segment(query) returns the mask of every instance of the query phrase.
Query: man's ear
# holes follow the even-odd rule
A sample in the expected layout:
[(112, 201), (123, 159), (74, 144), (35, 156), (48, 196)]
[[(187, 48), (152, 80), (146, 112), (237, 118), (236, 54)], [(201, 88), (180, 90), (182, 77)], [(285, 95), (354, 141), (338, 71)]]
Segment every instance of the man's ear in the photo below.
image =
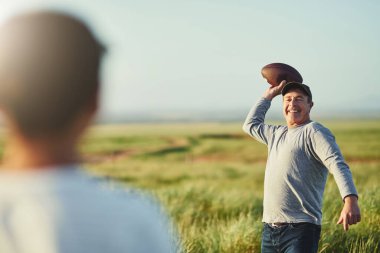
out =
[(309, 112), (310, 112), (314, 104), (315, 103), (311, 101), (310, 104), (310, 108)]

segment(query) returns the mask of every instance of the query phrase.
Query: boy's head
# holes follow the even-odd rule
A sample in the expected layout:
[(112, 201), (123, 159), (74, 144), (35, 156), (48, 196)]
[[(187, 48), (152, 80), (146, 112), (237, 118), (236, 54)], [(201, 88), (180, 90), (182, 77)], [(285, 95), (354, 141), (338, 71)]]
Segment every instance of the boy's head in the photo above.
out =
[(96, 39), (90, 30), (80, 21), (67, 15), (55, 12), (36, 12), (17, 16), (11, 19), (0, 27), (0, 107), (4, 112), (6, 116), (18, 129), (23, 135), (30, 137), (36, 137), (64, 132), (72, 123), (78, 114), (95, 103), (99, 82), (99, 70), (101, 58), (104, 50), (102, 46)]

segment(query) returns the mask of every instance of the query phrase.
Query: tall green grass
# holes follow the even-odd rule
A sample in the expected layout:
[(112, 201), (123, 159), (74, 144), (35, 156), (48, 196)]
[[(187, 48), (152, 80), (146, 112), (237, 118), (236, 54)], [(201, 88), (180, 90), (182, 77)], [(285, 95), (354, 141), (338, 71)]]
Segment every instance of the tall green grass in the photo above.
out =
[[(215, 124), (206, 124), (137, 125), (98, 127), (93, 128), (82, 144), (82, 149), (87, 161), (87, 166), (91, 172), (110, 177), (123, 184), (139, 187), (153, 194), (159, 198), (172, 218), (177, 229), (180, 234), (185, 252), (191, 253), (232, 252), (260, 252), (262, 204), (264, 171), (267, 152), (265, 146), (244, 135), (239, 124)], [(380, 161), (380, 121), (357, 122), (324, 122), (335, 134), (338, 143), (351, 168), (360, 196), (359, 202), (362, 213), (362, 221), (358, 224), (350, 227), (349, 232), (344, 232), (341, 225), (335, 225), (343, 205), (333, 178), (329, 176), (324, 197), (322, 235), (319, 247), (319, 252), (380, 252), (380, 185), (379, 181)]]

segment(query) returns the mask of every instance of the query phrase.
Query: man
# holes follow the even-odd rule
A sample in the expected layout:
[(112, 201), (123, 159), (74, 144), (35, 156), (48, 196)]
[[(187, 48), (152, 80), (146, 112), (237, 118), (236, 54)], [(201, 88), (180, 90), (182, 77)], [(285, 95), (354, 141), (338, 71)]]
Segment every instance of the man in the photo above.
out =
[[(358, 205), (358, 195), (353, 182), (351, 172), (346, 164), (331, 132), (319, 123), (310, 120), (310, 111), (313, 105), (312, 94), (308, 86), (300, 83), (282, 81), (279, 86), (272, 86), (267, 89), (262, 97), (250, 111), (243, 126), (243, 130), (257, 140), (268, 146), (268, 156), (265, 174), (264, 187), (264, 205), (263, 218), (264, 226), (262, 240), (262, 252), (293, 252), (306, 253), (317, 252), (321, 228), (322, 210), (322, 198), (328, 172), (332, 173), (340, 191), (344, 204), (338, 223), (343, 223), (344, 230), (348, 230), (349, 226), (360, 221), (360, 211)], [(286, 120), (287, 126), (280, 126), (268, 125), (264, 123), (265, 115), (270, 107), (272, 99), (281, 93), (283, 97), (283, 114)]]
[(176, 242), (171, 233), (168, 220), (154, 201), (132, 190), (109, 189), (101, 181), (93, 179), (80, 169), (80, 157), (76, 147), (80, 138), (92, 119), (97, 109), (99, 92), (99, 69), (103, 48), (88, 28), (80, 21), (67, 15), (55, 12), (36, 12), (17, 16), (11, 19), (0, 28), (0, 106), (7, 129), (7, 138), (0, 178), (0, 252), (5, 253), (46, 253), (68, 252), (73, 253), (95, 252), (167, 253), (176, 251)]

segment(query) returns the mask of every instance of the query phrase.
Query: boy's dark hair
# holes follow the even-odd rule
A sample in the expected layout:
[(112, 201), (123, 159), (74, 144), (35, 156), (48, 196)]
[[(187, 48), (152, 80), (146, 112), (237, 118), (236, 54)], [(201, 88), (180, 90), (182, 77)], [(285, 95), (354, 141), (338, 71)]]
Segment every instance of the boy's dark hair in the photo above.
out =
[(0, 107), (5, 110), (23, 133), (30, 137), (37, 137), (43, 135), (58, 133), (68, 127), (76, 115), (97, 91), (99, 83), (99, 71), (101, 59), (104, 49), (86, 25), (77, 19), (62, 13), (54, 12), (37, 12), (18, 16), (10, 20), (0, 28)]

